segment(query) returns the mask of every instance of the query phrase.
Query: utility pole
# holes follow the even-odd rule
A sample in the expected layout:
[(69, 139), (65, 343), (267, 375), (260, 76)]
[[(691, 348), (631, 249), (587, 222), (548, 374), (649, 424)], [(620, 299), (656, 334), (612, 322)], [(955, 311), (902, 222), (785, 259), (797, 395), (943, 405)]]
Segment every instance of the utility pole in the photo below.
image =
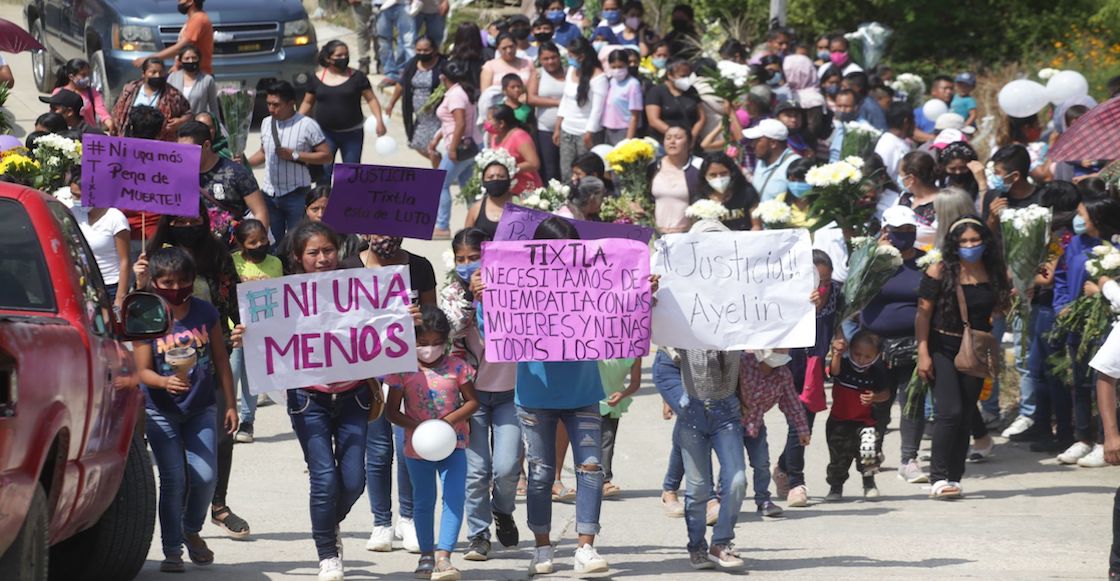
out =
[(785, 27), (787, 20), (788, 4), (788, 0), (770, 0), (769, 24), (768, 28), (781, 27)]

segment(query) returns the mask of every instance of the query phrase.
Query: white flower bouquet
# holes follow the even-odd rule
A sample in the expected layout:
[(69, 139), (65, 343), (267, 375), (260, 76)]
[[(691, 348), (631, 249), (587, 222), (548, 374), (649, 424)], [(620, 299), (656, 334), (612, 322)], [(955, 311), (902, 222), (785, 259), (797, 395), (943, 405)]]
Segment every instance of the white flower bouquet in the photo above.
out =
[[(1110, 331), (1118, 315), (1101, 292), (1090, 296), (1083, 294), (1064, 308), (1057, 318), (1050, 336), (1050, 340), (1063, 340), (1069, 335), (1079, 336), (1080, 340), (1076, 352), (1076, 358), (1079, 365), (1085, 365), (1093, 356)], [(1090, 276), (1090, 282), (1096, 282), (1101, 277), (1120, 278), (1120, 251), (1113, 243), (1105, 242), (1093, 249), (1091, 257), (1086, 261), (1086, 271)], [(1072, 362), (1070, 351), (1060, 350), (1047, 359), (1056, 376), (1071, 379)]]
[(776, 229), (789, 228), (793, 218), (791, 207), (780, 200), (774, 199), (762, 202), (752, 211), (752, 217), (759, 218), (765, 229)]
[(910, 73), (903, 73), (898, 76), (896, 80), (890, 83), (890, 87), (896, 92), (896, 99), (901, 98), (905, 100), (912, 109), (921, 106), (926, 90), (926, 86), (924, 81), (920, 76)]
[(49, 134), (38, 137), (34, 142), (35, 148), (32, 157), (39, 162), (40, 172), (36, 185), (38, 189), (45, 191), (52, 191), (66, 185), (67, 175), (71, 168), (81, 164), (82, 148), (80, 141), (67, 138), (57, 134)]
[(554, 212), (560, 209), (567, 203), (570, 193), (570, 186), (562, 183), (557, 180), (551, 179), (548, 184), (531, 192), (530, 195), (522, 199), (521, 205), (527, 207), (547, 212)]
[(865, 183), (861, 159), (849, 157), (833, 163), (817, 166), (809, 170), (806, 175), (806, 181), (812, 188), (809, 194), (810, 206), (807, 213), (808, 222), (813, 225), (811, 229), (816, 230), (834, 221), (841, 228), (857, 233), (865, 233), (868, 221), (873, 214), (875, 207), (864, 202), (864, 193)]
[(901, 254), (897, 248), (888, 244), (881, 244), (877, 238), (870, 236), (852, 238), (851, 243), (852, 250), (849, 255), (848, 276), (843, 288), (844, 308), (837, 320), (837, 326), (866, 307), (870, 300), (877, 295), (888, 280), (894, 276), (903, 262)]
[(475, 312), (470, 301), (466, 297), (466, 290), (463, 284), (459, 281), (452, 268), (447, 282), (440, 291), (438, 305), (447, 317), (451, 325), (451, 340), (461, 337), (469, 326)]
[(844, 124), (844, 133), (841, 148), (841, 158), (856, 157), (862, 159), (873, 152), (882, 132), (865, 121), (853, 121)]
[(729, 214), (728, 210), (722, 203), (704, 198), (693, 203), (687, 207), (685, 213), (686, 217), (696, 221), (707, 219), (718, 220), (724, 220)]
[[(1017, 209), (1006, 208), (999, 215), (1005, 258), (1013, 285), (1017, 292), (1016, 311), (1021, 322), (1024, 336), (1030, 336), (1027, 327), (1029, 321), (1030, 301), (1025, 299), (1034, 283), (1039, 268), (1046, 260), (1049, 253), (1051, 210), (1035, 204)], [(1023, 345), (1024, 353), (1028, 343), (1024, 341)]]

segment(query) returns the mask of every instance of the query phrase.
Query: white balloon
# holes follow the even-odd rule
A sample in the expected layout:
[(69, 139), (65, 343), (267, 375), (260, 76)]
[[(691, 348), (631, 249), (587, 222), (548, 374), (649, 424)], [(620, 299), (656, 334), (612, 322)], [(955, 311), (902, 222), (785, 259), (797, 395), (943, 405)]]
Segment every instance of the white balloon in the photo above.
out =
[(397, 149), (397, 144), (394, 138), (388, 135), (384, 135), (376, 139), (374, 146), (376, 151), (379, 155), (386, 156), (394, 154)]
[(1049, 101), (1054, 105), (1058, 105), (1071, 98), (1088, 95), (1089, 91), (1089, 86), (1087, 81), (1083, 75), (1076, 71), (1070, 70), (1064, 70), (1059, 72), (1050, 78), (1046, 86), (1046, 90)]
[(455, 449), (457, 441), (456, 433), (451, 425), (442, 420), (430, 419), (421, 423), (413, 430), (411, 443), (413, 448), (420, 457), (428, 461), (437, 462), (447, 458)]
[(1017, 118), (1029, 117), (1041, 111), (1049, 103), (1047, 88), (1036, 82), (1024, 79), (1019, 79), (1010, 82), (1001, 89), (998, 96), (998, 101), (1001, 108), (1007, 115)]
[(926, 119), (934, 121), (944, 113), (948, 112), (948, 106), (942, 99), (932, 98), (925, 102), (922, 108), (922, 112)]
[(364, 130), (366, 134), (372, 136), (376, 136), (377, 132), (377, 118), (373, 116), (368, 116), (365, 120), (363, 126)]

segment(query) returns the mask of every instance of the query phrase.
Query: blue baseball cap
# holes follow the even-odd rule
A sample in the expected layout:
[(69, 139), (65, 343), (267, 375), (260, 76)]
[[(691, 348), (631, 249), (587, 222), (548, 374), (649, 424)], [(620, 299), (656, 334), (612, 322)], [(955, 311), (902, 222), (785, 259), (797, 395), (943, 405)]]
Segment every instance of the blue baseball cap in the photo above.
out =
[(955, 78), (955, 82), (965, 84), (971, 86), (976, 86), (976, 81), (975, 76), (969, 72), (963, 72), (958, 74)]

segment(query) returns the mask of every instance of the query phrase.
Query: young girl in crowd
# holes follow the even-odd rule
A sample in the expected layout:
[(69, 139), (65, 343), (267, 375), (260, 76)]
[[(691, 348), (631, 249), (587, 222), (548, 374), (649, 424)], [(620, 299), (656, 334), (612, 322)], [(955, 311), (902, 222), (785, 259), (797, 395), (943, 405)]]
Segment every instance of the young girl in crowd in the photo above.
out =
[[(255, 219), (245, 219), (234, 230), (234, 237), (241, 249), (231, 255), (240, 283), (283, 277), (283, 269), (280, 259), (270, 254), (268, 232), (263, 223)], [(250, 392), (243, 348), (235, 346), (230, 358), (235, 380), (239, 385), (239, 392), (241, 397), (240, 416), (240, 426), (235, 438), (238, 443), (252, 443), (254, 439), (254, 424), (258, 397)]]
[(881, 341), (878, 336), (868, 330), (860, 330), (853, 336), (850, 345), (843, 339), (833, 340), (830, 373), (833, 379), (833, 402), (825, 428), (830, 460), (827, 469), (827, 481), (831, 489), (824, 500), (831, 502), (842, 500), (842, 486), (847, 479), (852, 461), (857, 462), (857, 470), (863, 475), (863, 494), (865, 498), (877, 498), (879, 494), (873, 476), (878, 470), (875, 424), (871, 404), (887, 401), (890, 396), (889, 379), (880, 359)]
[(643, 109), (642, 82), (630, 75), (628, 50), (620, 49), (611, 52), (608, 61), (610, 78), (603, 115), (603, 124), (606, 135), (606, 143), (614, 146), (624, 140), (636, 138)]
[[(421, 322), (416, 329), (417, 356), (420, 367), (418, 372), (388, 375), (384, 380), (390, 389), (386, 412), (391, 422), (405, 429), (405, 456), (413, 489), (414, 517), (421, 555), (415, 573), (417, 577), (435, 580), (452, 581), (460, 579), (460, 572), (451, 564), (450, 557), (462, 526), (467, 464), (465, 454), (469, 436), (468, 420), (479, 407), (473, 384), (475, 377), (474, 369), (461, 359), (448, 353), (451, 328), (446, 316), (439, 308), (432, 305), (423, 305), (420, 310)], [(441, 420), (455, 427), (456, 447), (448, 457), (437, 461), (422, 459), (412, 447), (412, 431), (426, 420)], [(441, 523), (438, 544), (434, 541), (434, 524), (437, 473), (442, 495)]]
[[(147, 342), (134, 342), (135, 358), (146, 401), (147, 421), (146, 434), (160, 473), (159, 515), (164, 557), (159, 569), (163, 572), (183, 572), (182, 547), (185, 542), (190, 560), (199, 566), (213, 563), (214, 555), (199, 534), (217, 482), (217, 429), (231, 435), (237, 430), (238, 416), (231, 406), (217, 424), (216, 392), (220, 389), (226, 401), (234, 401), (233, 380), (222, 330), (224, 323), (213, 305), (192, 296), (196, 277), (195, 263), (185, 250), (175, 247), (155, 249), (146, 260), (146, 288), (164, 298), (171, 305), (172, 325), (166, 336)], [(196, 361), (184, 372), (174, 365), (173, 357), (180, 359), (185, 355)]]
[(599, 408), (602, 419), (603, 468), (604, 472), (603, 498), (611, 498), (621, 493), (621, 489), (613, 483), (613, 459), (617, 442), (617, 434), (620, 417), (628, 410), (634, 394), (639, 390), (641, 383), (641, 359), (626, 358), (622, 359), (598, 361), (600, 378), (603, 385), (605, 398), (600, 401)]

